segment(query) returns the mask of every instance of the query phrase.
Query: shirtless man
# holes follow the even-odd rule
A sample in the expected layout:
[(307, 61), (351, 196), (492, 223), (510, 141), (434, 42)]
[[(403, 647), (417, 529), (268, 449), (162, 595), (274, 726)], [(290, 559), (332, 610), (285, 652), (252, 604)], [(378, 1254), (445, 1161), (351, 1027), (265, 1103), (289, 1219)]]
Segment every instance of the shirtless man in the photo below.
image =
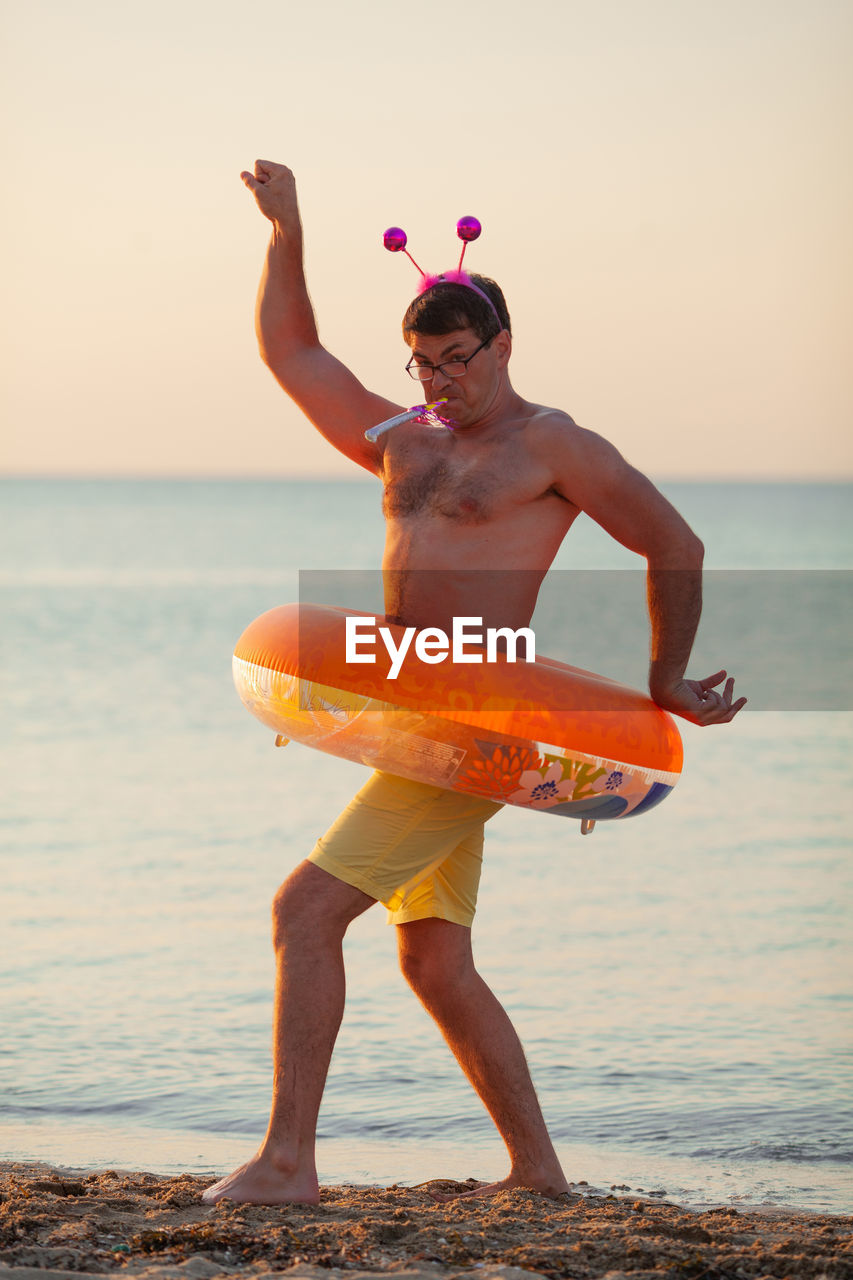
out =
[[(541, 580), (576, 516), (584, 510), (613, 537), (647, 559), (652, 642), (649, 689), (658, 705), (702, 725), (728, 723), (746, 700), (733, 701), (733, 682), (723, 670), (697, 682), (684, 676), (700, 613), (702, 544), (668, 501), (603, 438), (578, 427), (567, 414), (522, 400), (510, 384), (511, 333), (503, 295), (493, 282), (474, 276), (478, 290), (442, 282), (419, 296), (408, 310), (403, 329), (428, 402), (445, 396), (453, 431), (430, 430), (409, 422), (368, 443), (364, 430), (399, 412), (401, 406), (370, 392), (320, 344), (303, 274), (301, 229), (293, 174), (281, 164), (259, 162), (241, 177), (274, 228), (259, 292), (257, 324), (261, 355), (282, 387), (332, 445), (384, 482), (387, 533), (383, 565), (391, 589), (385, 610), (399, 624), (451, 629), (453, 616), (480, 615), (485, 627), (528, 626)], [(477, 1195), (519, 1185), (556, 1197), (568, 1187), (543, 1119), (520, 1042), (504, 1010), (474, 968), (470, 935), (482, 849), (482, 824), (500, 805), (376, 773), (309, 856), (278, 890), (273, 907), (273, 935), (277, 961), (272, 1112), (266, 1137), (252, 1160), (207, 1190), (203, 1199), (260, 1203), (309, 1202), (319, 1198), (314, 1152), (317, 1116), (344, 1004), (343, 937), (351, 920), (382, 900), (396, 925), (402, 972), (435, 1021), (496, 1124), (509, 1152), (510, 1174)], [(398, 843), (408, 861), (404, 869), (389, 863)]]

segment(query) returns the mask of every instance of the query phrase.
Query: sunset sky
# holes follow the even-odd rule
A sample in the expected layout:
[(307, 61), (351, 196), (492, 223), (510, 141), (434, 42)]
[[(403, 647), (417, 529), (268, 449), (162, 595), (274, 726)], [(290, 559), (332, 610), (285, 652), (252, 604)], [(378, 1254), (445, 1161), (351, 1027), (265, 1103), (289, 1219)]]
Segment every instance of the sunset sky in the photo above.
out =
[(498, 279), (507, 294), (515, 333), (512, 380), (523, 396), (559, 407), (609, 438), (636, 464), (657, 478), (852, 478), (851, 271), (853, 212), (853, 7), (836, 0), (533, 0), (521, 5), (435, 0), (419, 9), (376, 3), (185, 0), (31, 0), (5, 6), (3, 51), (4, 264), (2, 472), (83, 475), (358, 475), (350, 462), (331, 451), (281, 393), (257, 356), (251, 312), (268, 228), (238, 176), (258, 156), (290, 164), (297, 176), (305, 225), (308, 279), (324, 342), (373, 389), (411, 405), (419, 391), (406, 377), (399, 321), (418, 281), (411, 265), (380, 246), (384, 227), (402, 224), (420, 265), (435, 271), (456, 264), (456, 218), (474, 213), (485, 227), (465, 263)]

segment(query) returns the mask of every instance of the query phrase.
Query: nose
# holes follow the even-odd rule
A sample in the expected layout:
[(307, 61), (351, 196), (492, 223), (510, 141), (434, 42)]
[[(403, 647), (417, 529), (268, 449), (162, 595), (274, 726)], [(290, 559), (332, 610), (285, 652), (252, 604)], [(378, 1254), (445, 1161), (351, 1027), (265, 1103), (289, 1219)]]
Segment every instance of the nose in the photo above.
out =
[(431, 381), (433, 392), (442, 392), (447, 390), (453, 383), (454, 379), (445, 374), (441, 369), (435, 367)]

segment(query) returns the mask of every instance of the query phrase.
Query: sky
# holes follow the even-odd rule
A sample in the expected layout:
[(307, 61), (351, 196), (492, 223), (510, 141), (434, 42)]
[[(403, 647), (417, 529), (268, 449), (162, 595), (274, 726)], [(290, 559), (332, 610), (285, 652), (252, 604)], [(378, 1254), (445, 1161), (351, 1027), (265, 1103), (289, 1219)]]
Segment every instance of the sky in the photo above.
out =
[(319, 437), (274, 382), (257, 355), (252, 308), (269, 228), (238, 176), (259, 157), (288, 164), (296, 174), (305, 229), (307, 276), (323, 340), (371, 389), (407, 405), (418, 401), (418, 387), (406, 377), (400, 319), (418, 283), (414, 267), (381, 247), (385, 227), (403, 225), (415, 258), (429, 271), (456, 265), (456, 219), (475, 214), (485, 228), (465, 262), (502, 283), (513, 316), (513, 386), (527, 398), (566, 410), (655, 478), (840, 479), (853, 477), (853, 374), (851, 370), (853, 219), (853, 8), (844, 0), (537, 0), (512, 5), (478, 0), (406, 8), (388, 3), (184, 0), (4, 0), (2, 38), (4, 311), (0, 472), (17, 474), (180, 476), (358, 476), (358, 470)]

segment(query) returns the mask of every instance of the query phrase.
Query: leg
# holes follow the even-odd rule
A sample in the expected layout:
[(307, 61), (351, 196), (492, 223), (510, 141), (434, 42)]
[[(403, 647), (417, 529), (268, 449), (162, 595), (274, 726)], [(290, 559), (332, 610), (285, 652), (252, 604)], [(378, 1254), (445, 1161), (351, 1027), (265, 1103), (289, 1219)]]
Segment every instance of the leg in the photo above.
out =
[(373, 898), (306, 861), (283, 883), (273, 903), (273, 938), (277, 963), (273, 1045), (274, 1073), (272, 1110), (267, 1133), (258, 1153), (248, 1163), (207, 1190), (202, 1199), (210, 1205), (222, 1199), (263, 1204), (318, 1201), (319, 1195), (314, 1152), (316, 1123), (332, 1051), (343, 1013), (346, 988), (341, 944), (349, 923), (375, 903)]
[(448, 1044), (493, 1119), (507, 1147), (511, 1163), (510, 1175), (501, 1182), (476, 1190), (473, 1195), (489, 1194), (510, 1187), (528, 1187), (553, 1197), (568, 1191), (568, 1185), (548, 1134), (521, 1045), (508, 1016), (474, 967), (469, 928), (443, 919), (427, 918), (397, 925), (401, 968), (408, 982), (439, 1027)]

